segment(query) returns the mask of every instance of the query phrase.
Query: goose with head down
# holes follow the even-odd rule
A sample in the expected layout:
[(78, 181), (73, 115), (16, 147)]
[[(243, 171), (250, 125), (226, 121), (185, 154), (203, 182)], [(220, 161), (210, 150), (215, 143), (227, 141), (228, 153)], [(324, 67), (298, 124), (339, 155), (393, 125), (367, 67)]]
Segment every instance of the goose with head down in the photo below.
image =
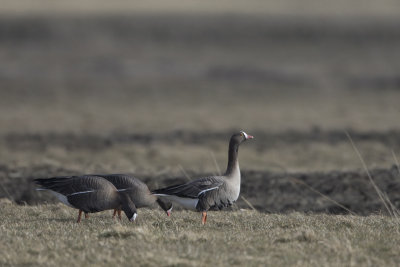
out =
[[(170, 216), (173, 207), (171, 202), (167, 202), (163, 200), (152, 194), (146, 184), (140, 180), (131, 175), (123, 174), (96, 174), (95, 176), (101, 177), (107, 180), (113, 184), (120, 192), (124, 192), (129, 195), (129, 196), (137, 208), (147, 207), (152, 205), (157, 202), (160, 207), (166, 212), (167, 216)], [(121, 210), (114, 209), (113, 219), (115, 216), (117, 212), (120, 220), (121, 218)]]
[(187, 183), (172, 186), (152, 191), (155, 195), (166, 200), (177, 203), (187, 209), (202, 212), (202, 224), (205, 224), (207, 219), (207, 211), (211, 208), (221, 209), (231, 205), (238, 199), (240, 192), (241, 177), (238, 158), (238, 151), (240, 144), (249, 139), (253, 139), (254, 137), (242, 131), (231, 136), (229, 144), (227, 168), (225, 174), (220, 176), (213, 176), (197, 179)]
[(34, 182), (41, 187), (39, 190), (48, 190), (52, 193), (63, 203), (71, 207), (78, 209), (79, 213), (77, 220), (78, 224), (81, 220), (82, 211), (87, 219), (89, 213), (93, 213), (111, 209), (122, 209), (130, 221), (135, 221), (137, 214), (136, 206), (130, 197), (126, 192), (119, 192), (115, 186), (104, 178), (96, 176), (87, 176), (83, 177), (75, 176), (66, 176), (64, 177), (57, 177), (45, 179), (35, 179)]

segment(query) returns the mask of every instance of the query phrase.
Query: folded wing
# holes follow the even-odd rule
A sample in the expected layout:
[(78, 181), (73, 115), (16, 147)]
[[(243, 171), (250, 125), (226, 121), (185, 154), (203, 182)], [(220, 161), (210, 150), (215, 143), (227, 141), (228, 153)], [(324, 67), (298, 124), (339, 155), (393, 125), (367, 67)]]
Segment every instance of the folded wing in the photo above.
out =
[(209, 191), (215, 190), (219, 188), (224, 182), (224, 180), (218, 177), (207, 177), (199, 179), (184, 184), (172, 186), (160, 189), (154, 190), (153, 193), (159, 196), (168, 195), (172, 195), (180, 197), (189, 198), (199, 198), (203, 194)]

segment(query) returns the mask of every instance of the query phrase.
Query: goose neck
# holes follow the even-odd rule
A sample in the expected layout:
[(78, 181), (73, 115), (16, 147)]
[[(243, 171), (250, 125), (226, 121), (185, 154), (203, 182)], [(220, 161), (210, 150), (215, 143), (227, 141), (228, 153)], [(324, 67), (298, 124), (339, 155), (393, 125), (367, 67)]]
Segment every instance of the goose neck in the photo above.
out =
[(229, 145), (228, 156), (228, 163), (225, 175), (227, 176), (231, 176), (235, 174), (239, 171), (238, 152), (239, 148), (239, 144), (231, 140)]

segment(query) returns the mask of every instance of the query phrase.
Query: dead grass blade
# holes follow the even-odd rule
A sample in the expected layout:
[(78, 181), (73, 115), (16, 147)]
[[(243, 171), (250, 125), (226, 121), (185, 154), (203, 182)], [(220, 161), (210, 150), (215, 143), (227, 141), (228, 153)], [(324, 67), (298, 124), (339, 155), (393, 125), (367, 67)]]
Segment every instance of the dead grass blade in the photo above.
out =
[(398, 210), (390, 200), (388, 196), (385, 192), (382, 192), (382, 194), (384, 198), (387, 202), (389, 205), (394, 216), (394, 217), (398, 218), (398, 217), (400, 214), (400, 212)]
[[(397, 170), (400, 176), (400, 165), (397, 157), (393, 149), (390, 151), (392, 151), (393, 159), (394, 157), (395, 164), (397, 168)], [(392, 209), (396, 212), (397, 216), (400, 216), (400, 212), (399, 211), (396, 207), (392, 207)]]
[(14, 199), (2, 183), (0, 183), (1, 186), (3, 190), (6, 194), (10, 200), (14, 202)]
[(192, 179), (190, 177), (181, 165), (178, 165), (178, 167), (187, 179), (189, 181)]
[(392, 152), (392, 154), (395, 161), (396, 166), (399, 173), (400, 175), (400, 165), (396, 155), (393, 149), (391, 150)]
[(313, 192), (318, 194), (327, 200), (330, 201), (336, 205), (350, 213), (350, 214), (355, 215), (357, 216), (358, 214), (352, 211), (341, 204), (340, 203), (336, 201), (324, 194), (315, 189), (306, 183), (296, 178), (292, 177), (290, 178), (293, 182), (301, 184), (305, 186)]
[[(350, 135), (347, 131), (345, 131), (346, 135), (348, 138), (353, 148), (360, 160), (362, 164), (364, 169), (366, 172), (370, 182), (374, 188), (385, 207), (388, 212), (391, 216), (396, 216), (396, 212), (393, 212), (390, 207), (389, 209), (388, 203), (391, 203), (389, 199), (385, 200), (384, 194), (382, 192), (376, 184), (373, 179), (367, 167), (365, 162), (356, 146), (353, 141)], [(393, 204), (389, 204), (392, 208)]]
[(256, 208), (252, 205), (250, 201), (248, 201), (245, 197), (241, 196), (242, 200), (253, 210), (258, 212)]
[(215, 154), (212, 152), (210, 152), (212, 158), (215, 165), (217, 171), (217, 175), (221, 175), (221, 171), (218, 164), (216, 160)]

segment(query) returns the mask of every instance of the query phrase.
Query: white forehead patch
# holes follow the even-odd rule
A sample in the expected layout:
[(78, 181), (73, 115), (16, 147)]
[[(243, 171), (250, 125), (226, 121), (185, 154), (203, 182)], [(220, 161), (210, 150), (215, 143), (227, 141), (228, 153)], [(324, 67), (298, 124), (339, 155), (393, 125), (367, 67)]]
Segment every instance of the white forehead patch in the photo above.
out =
[(246, 133), (243, 131), (240, 132), (243, 133), (245, 137), (245, 139), (248, 139), (248, 137), (247, 133)]
[(137, 217), (137, 213), (134, 213), (132, 217), (131, 216), (130, 221), (135, 221), (136, 217)]

